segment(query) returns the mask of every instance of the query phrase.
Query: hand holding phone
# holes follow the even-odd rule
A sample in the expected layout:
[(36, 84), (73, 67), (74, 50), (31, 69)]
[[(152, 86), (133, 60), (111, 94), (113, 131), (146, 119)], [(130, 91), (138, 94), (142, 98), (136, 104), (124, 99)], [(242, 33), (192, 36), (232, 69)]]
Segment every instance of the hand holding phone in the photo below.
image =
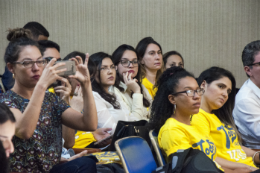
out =
[(58, 73), (58, 75), (64, 77), (68, 77), (70, 75), (75, 75), (76, 73), (76, 66), (75, 61), (71, 61), (70, 60), (66, 61), (56, 61), (56, 64), (61, 63), (65, 63), (65, 64), (64, 66), (60, 66), (56, 68), (56, 70), (65, 69), (66, 67), (66, 71), (65, 71)]

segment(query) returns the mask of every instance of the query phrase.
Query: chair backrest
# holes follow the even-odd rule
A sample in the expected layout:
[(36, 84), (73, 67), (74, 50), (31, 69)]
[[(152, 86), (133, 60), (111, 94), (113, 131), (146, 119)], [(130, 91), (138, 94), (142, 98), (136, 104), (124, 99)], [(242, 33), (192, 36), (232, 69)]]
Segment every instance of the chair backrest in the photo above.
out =
[(127, 137), (120, 139), (115, 142), (115, 146), (119, 156), (123, 164), (124, 170), (128, 173), (150, 173), (156, 169), (157, 167), (156, 163), (153, 156), (150, 148), (146, 141), (143, 138), (135, 136), (133, 137)]
[(158, 142), (158, 134), (153, 130), (152, 129), (149, 133), (149, 136), (151, 140), (152, 145), (155, 151), (159, 165), (160, 166), (164, 166), (166, 163), (163, 155), (159, 147)]

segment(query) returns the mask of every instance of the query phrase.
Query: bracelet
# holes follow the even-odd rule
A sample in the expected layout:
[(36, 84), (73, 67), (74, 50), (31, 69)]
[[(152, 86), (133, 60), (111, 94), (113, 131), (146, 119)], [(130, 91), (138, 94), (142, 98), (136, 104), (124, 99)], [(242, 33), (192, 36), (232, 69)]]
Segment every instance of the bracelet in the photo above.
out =
[[(260, 165), (255, 163), (255, 160), (254, 159), (257, 153), (260, 153), (260, 152), (260, 151), (258, 151), (254, 153), (253, 158), (253, 162), (255, 166), (260, 167)], [(259, 155), (259, 161), (260, 159), (260, 154)]]

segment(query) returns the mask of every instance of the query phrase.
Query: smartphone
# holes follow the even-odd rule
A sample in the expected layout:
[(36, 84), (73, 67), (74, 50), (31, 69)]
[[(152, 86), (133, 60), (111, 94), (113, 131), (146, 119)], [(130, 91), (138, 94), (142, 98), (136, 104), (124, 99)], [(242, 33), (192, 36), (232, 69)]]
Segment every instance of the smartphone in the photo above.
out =
[(109, 136), (101, 140), (94, 143), (94, 145), (97, 145), (102, 142), (106, 140), (108, 140), (112, 138), (114, 136), (112, 135)]
[(67, 60), (69, 61), (56, 61), (55, 65), (56, 64), (61, 63), (65, 63), (65, 65), (63, 66), (57, 67), (56, 70), (58, 70), (66, 68), (67, 70), (63, 72), (58, 73), (58, 75), (64, 77), (68, 77), (70, 75), (75, 75), (76, 71), (76, 66), (74, 61), (73, 61)]

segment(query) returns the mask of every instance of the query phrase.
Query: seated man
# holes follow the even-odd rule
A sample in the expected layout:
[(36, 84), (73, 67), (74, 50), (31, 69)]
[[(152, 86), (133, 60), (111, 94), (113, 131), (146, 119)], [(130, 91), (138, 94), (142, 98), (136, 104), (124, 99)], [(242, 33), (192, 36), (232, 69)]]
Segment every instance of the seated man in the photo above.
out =
[(254, 149), (260, 149), (260, 40), (256, 40), (246, 45), (242, 53), (242, 60), (245, 72), (249, 79), (245, 82), (237, 94), (235, 100), (235, 106), (233, 111), (233, 115), (235, 122), (242, 137), (243, 141), (243, 145), (249, 148)]

